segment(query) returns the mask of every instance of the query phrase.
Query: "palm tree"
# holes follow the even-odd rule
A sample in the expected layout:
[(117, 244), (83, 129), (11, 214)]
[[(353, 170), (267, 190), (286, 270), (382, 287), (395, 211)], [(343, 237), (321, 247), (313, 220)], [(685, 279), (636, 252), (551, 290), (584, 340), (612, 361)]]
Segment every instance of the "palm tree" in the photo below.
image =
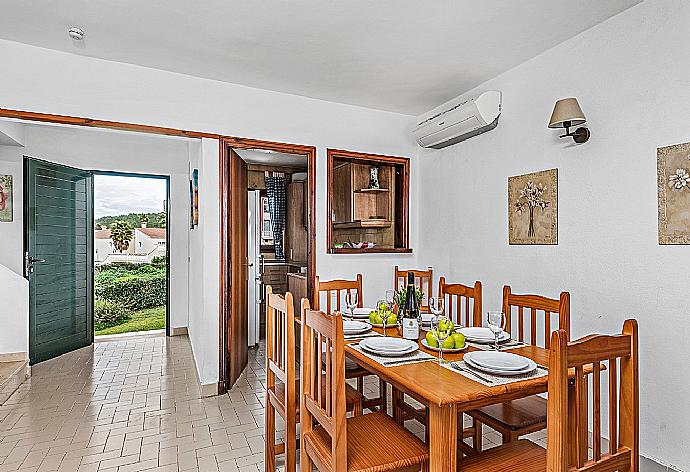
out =
[(132, 226), (125, 221), (119, 220), (114, 222), (110, 225), (111, 235), (110, 237), (113, 243), (113, 246), (121, 253), (122, 253), (129, 248), (129, 244), (133, 237)]

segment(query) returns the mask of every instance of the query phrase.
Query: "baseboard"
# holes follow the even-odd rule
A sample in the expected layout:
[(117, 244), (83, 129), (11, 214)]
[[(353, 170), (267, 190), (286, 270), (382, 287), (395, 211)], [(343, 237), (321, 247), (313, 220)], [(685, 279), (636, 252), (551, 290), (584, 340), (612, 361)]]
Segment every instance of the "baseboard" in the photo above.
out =
[(170, 330), (170, 334), (171, 336), (175, 336), (188, 335), (188, 329), (185, 325), (184, 327), (171, 327)]
[(23, 361), (28, 360), (28, 353), (24, 352), (16, 352), (12, 353), (0, 353), (0, 362), (12, 362)]
[(218, 383), (216, 382), (217, 383), (201, 384), (201, 393), (202, 397), (206, 398), (207, 397), (217, 396), (218, 394)]

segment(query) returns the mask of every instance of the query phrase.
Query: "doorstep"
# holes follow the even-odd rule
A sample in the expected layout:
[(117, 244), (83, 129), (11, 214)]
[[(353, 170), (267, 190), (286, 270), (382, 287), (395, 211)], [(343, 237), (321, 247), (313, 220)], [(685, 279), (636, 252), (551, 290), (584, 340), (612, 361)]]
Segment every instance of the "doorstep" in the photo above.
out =
[(23, 382), (24, 383), (30, 375), (30, 367), (27, 359), (19, 360), (2, 361), (2, 355), (0, 355), (0, 406), (4, 404)]
[(115, 341), (121, 341), (125, 340), (129, 338), (152, 337), (158, 337), (167, 335), (165, 329), (155, 330), (132, 332), (116, 334), (98, 336), (94, 336), (94, 343), (102, 342)]

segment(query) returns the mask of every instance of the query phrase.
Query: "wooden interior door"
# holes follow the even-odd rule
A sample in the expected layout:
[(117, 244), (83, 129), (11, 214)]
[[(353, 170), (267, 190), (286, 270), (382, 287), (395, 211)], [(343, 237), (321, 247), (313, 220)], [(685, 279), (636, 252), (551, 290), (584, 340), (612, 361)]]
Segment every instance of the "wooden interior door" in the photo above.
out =
[(25, 220), (25, 274), (29, 281), (29, 352), (31, 365), (89, 345), (93, 342), (93, 181), (92, 172), (25, 157)]
[(248, 224), (247, 165), (235, 151), (229, 150), (229, 197), (228, 207), (230, 226), (229, 243), (229, 260), (227, 265), (229, 272), (230, 285), (229, 290), (230, 294), (226, 329), (227, 335), (227, 386), (228, 390), (235, 383), (247, 365), (248, 360)]

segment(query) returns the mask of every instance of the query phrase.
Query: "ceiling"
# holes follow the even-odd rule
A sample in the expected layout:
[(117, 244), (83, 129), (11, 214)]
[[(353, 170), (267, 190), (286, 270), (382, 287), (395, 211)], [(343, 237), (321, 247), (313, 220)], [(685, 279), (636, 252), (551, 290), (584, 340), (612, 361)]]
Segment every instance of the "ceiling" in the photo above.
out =
[[(199, 2), (184, 0), (17, 0), (3, 3), (0, 19), (0, 38), (68, 52), (326, 100), (415, 115), (428, 110), (529, 59), (628, 8), (642, 0), (426, 0), (206, 0)], [(82, 27), (86, 33), (85, 41), (76, 44), (66, 33), (70, 26)]]
[(291, 167), (301, 169), (307, 169), (307, 155), (300, 155), (256, 149), (235, 149), (235, 151), (247, 164), (267, 165), (283, 167)]

